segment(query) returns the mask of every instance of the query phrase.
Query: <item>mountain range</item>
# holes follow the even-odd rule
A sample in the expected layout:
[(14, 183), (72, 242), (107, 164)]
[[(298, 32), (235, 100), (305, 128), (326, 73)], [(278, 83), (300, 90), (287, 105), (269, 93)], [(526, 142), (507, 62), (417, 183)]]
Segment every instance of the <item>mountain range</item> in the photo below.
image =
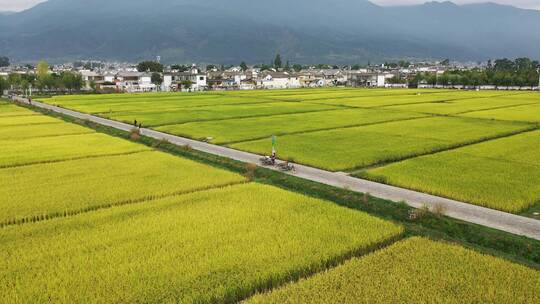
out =
[(82, 59), (96, 59), (134, 61), (154, 58), (159, 55), (165, 63), (187, 63), (194, 62), (234, 64), (243, 61), (250, 63), (268, 63), (278, 51), (286, 59), (296, 63), (362, 63), (386, 60), (447, 58), (463, 61), (475, 61), (504, 57), (528, 57), (540, 59), (540, 11), (523, 9), (493, 3), (458, 5), (448, 2), (429, 2), (422, 5), (383, 7), (364, 0), (159, 0), (49, 0), (25, 11), (0, 16), (0, 55), (6, 55), (14, 61), (33, 61), (44, 59), (54, 62)]

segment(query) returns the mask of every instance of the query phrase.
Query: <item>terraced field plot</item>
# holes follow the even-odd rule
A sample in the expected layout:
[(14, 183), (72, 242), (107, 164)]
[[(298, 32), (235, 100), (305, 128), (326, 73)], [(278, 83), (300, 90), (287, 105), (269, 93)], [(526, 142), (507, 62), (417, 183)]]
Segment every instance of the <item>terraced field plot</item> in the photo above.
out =
[(259, 295), (244, 303), (259, 303), (395, 303), (536, 303), (540, 302), (540, 271), (529, 268), (494, 257), (481, 254), (461, 247), (419, 238), (411, 238), (361, 258), (353, 259), (336, 268), (263, 295)]
[(94, 302), (179, 302), (192, 303), (233, 302), (264, 288), (273, 287), (304, 274), (323, 269), (329, 264), (392, 239), (403, 231), (400, 226), (326, 202), (292, 193), (268, 186), (248, 184), (172, 197), (140, 204), (109, 209), (64, 219), (17, 227), (7, 227), (0, 230), (2, 249), (0, 253), (0, 303), (26, 302), (85, 303)]
[(269, 138), (273, 135), (282, 135), (322, 129), (331, 129), (352, 126), (362, 125), (421, 117), (424, 115), (411, 113), (385, 110), (367, 109), (346, 109), (341, 110), (270, 116), (264, 117), (224, 120), (219, 122), (212, 121), (170, 125), (155, 128), (156, 130), (197, 139), (203, 139), (212, 138), (211, 142), (219, 144), (265, 138)]
[(524, 121), (529, 122), (540, 123), (540, 102), (532, 105), (526, 105), (513, 107), (509, 108), (488, 110), (484, 111), (473, 112), (465, 114), (463, 116), (476, 118), (491, 119), (505, 120), (512, 121)]
[(116, 120), (131, 123), (135, 119), (141, 122), (146, 126), (157, 126), (199, 121), (204, 121), (247, 117), (275, 115), (291, 113), (301, 113), (328, 110), (337, 109), (338, 107), (327, 105), (306, 104), (297, 102), (279, 102), (277, 103), (270, 103), (239, 105), (222, 105), (191, 108), (189, 110), (183, 109), (156, 112), (154, 111), (142, 111), (124, 114), (118, 113), (103, 116)]
[(535, 131), (440, 153), (416, 158), (370, 170), (362, 174), (363, 177), (421, 191), (451, 198), (505, 211), (517, 213), (540, 202), (540, 131)]
[[(386, 162), (394, 161), (465, 144), (530, 128), (528, 124), (516, 123), (506, 123), (447, 117), (436, 117), (394, 122), (367, 126), (281, 136), (278, 140), (278, 149), (281, 157), (294, 159), (294, 161), (326, 169), (337, 171), (369, 166)], [(270, 154), (270, 140), (259, 140), (234, 144), (231, 147), (261, 154)]]

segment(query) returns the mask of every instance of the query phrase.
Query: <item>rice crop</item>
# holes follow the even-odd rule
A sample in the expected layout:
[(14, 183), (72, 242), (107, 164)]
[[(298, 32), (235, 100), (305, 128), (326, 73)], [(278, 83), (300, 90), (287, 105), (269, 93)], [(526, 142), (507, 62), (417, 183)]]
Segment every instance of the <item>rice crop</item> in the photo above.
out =
[(297, 102), (280, 102), (276, 103), (268, 103), (240, 105), (221, 105), (172, 110), (171, 111), (143, 112), (139, 113), (135, 112), (126, 114), (120, 113), (115, 113), (105, 116), (112, 119), (130, 123), (136, 120), (147, 126), (156, 126), (183, 123), (189, 122), (228, 119), (258, 116), (276, 115), (280, 114), (310, 112), (336, 109), (336, 107), (328, 105), (305, 104)]
[(0, 128), (5, 128), (5, 127), (21, 125), (44, 124), (51, 124), (63, 122), (61, 120), (47, 116), (43, 115), (27, 115), (25, 116), (0, 116)]
[[(530, 129), (528, 124), (445, 117), (435, 117), (385, 123), (366, 126), (281, 136), (278, 139), (278, 156), (283, 159), (292, 159), (297, 162), (335, 171), (369, 166), (412, 157), (423, 154), (430, 153), (494, 137)], [(265, 139), (232, 144), (231, 147), (261, 154), (269, 154), (271, 147), (271, 139)]]
[(540, 271), (455, 245), (433, 241), (423, 238), (413, 237), (361, 258), (352, 259), (343, 265), (268, 293), (256, 296), (245, 302), (250, 304), (261, 303), (325, 303), (468, 303), (540, 303)]
[(392, 242), (403, 230), (399, 225), (327, 202), (259, 184), (245, 184), (183, 195), (138, 204), (103, 210), (63, 219), (0, 229), (0, 302), (5, 303), (121, 303), (234, 303), (260, 290), (278, 286), (288, 281), (323, 269), (353, 255), (377, 248), (381, 244)]
[(463, 116), (477, 118), (492, 119), (512, 121), (522, 121), (529, 122), (540, 123), (540, 103), (536, 104), (530, 105), (525, 105), (508, 108), (487, 110), (474, 112), (463, 114)]
[(412, 104), (388, 107), (388, 109), (406, 111), (410, 111), (422, 113), (439, 114), (457, 114), (467, 112), (484, 110), (509, 108), (515, 106), (531, 104), (535, 103), (535, 100), (523, 99), (512, 99), (507, 97), (493, 98), (487, 99), (483, 98), (479, 99), (470, 99), (454, 101), (429, 103)]
[(422, 117), (422, 115), (395, 111), (368, 109), (348, 109), (344, 110), (327, 111), (297, 114), (277, 115), (273, 116), (227, 120), (217, 122), (211, 121), (190, 123), (164, 126), (155, 128), (156, 130), (197, 139), (204, 139), (211, 138), (210, 142), (219, 144), (257, 139), (274, 135), (280, 135), (324, 129), (328, 129), (385, 122), (390, 121)]
[(534, 131), (478, 144), (450, 151), (415, 158), (370, 170), (361, 174), (363, 177), (396, 185), (463, 201), (504, 211), (517, 213), (540, 202), (540, 131)]
[(178, 193), (182, 193), (241, 182), (245, 180), (242, 176), (160, 152), (151, 151), (125, 155), (121, 155), (33, 165), (21, 167), (5, 168), (0, 170), (0, 209), (0, 224), (11, 224), (70, 214), (113, 205), (124, 204)]
[(151, 150), (148, 147), (102, 134), (96, 133), (88, 134), (30, 138), (24, 139), (0, 140), (0, 145), (2, 149), (0, 156), (0, 168), (56, 161), (76, 159), (79, 158), (139, 152)]
[(93, 130), (73, 124), (67, 124), (63, 122), (49, 124), (39, 125), (41, 124), (33, 125), (19, 125), (0, 128), (0, 140), (15, 140), (32, 138), (58, 136), (65, 135), (85, 134), (96, 133)]
[(0, 104), (0, 118), (6, 117), (17, 116), (39, 115), (39, 113), (30, 110), (25, 108), (16, 106), (11, 104), (3, 103), (4, 104)]

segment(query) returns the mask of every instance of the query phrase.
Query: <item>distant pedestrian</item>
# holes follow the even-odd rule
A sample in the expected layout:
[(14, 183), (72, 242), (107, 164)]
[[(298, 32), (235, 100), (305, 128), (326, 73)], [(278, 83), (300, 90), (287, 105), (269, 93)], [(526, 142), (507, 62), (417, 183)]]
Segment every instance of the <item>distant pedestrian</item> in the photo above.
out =
[(136, 118), (134, 121), (134, 125), (136, 128), (138, 124)]
[(30, 105), (32, 105), (32, 100), (30, 97), (28, 100)]
[(139, 123), (138, 128), (141, 129), (142, 127), (142, 123)]

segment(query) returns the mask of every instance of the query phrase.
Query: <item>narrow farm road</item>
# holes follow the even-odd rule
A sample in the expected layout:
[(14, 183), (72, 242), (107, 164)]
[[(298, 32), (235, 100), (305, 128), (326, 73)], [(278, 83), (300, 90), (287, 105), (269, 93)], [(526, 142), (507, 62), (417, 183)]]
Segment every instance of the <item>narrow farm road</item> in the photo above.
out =
[[(295, 165), (298, 171), (292, 175), (309, 180), (362, 193), (369, 193), (376, 197), (393, 201), (403, 201), (414, 208), (421, 208), (427, 205), (430, 209), (443, 204), (447, 216), (465, 221), (540, 240), (540, 221), (520, 216), (435, 196), (419, 192), (360, 179), (340, 173), (331, 172), (311, 167), (300, 165)], [(159, 140), (164, 139), (176, 145), (188, 145), (196, 150), (248, 163), (258, 163), (261, 156), (224, 147), (142, 128), (140, 134)], [(32, 101), (31, 105), (73, 117), (94, 122), (103, 125), (126, 131), (130, 131), (133, 127), (132, 125), (74, 111), (38, 102)], [(23, 98), (16, 98), (20, 102), (29, 104), (28, 100)], [(270, 169), (277, 170), (275, 167)]]

